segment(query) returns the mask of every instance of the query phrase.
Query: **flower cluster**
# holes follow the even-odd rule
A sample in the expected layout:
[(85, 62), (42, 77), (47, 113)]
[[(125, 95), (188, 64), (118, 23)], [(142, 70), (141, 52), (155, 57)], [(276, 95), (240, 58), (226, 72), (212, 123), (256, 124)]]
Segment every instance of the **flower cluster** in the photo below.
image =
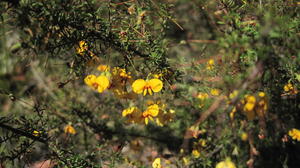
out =
[[(99, 65), (96, 69), (102, 73), (98, 76), (91, 74), (86, 76), (84, 80), (85, 84), (91, 88), (101, 93), (107, 90), (111, 90), (116, 97), (123, 99), (133, 99), (137, 98), (138, 94), (143, 94), (143, 96), (150, 95), (161, 91), (163, 87), (163, 83), (161, 79), (162, 74), (154, 74), (152, 79), (138, 79), (133, 81), (133, 79), (130, 72), (127, 72), (125, 69), (118, 67), (111, 68), (110, 66), (106, 65)], [(141, 111), (138, 107), (134, 106), (127, 108), (122, 111), (122, 116), (127, 118), (129, 123), (144, 123), (147, 125), (150, 121), (154, 121), (157, 125), (162, 126), (166, 124), (166, 122), (172, 121), (174, 114), (174, 110), (166, 110), (166, 105), (159, 102), (155, 103), (151, 102), (153, 103), (149, 103), (145, 111)], [(131, 86), (131, 89), (128, 87)]]
[(288, 132), (288, 134), (291, 138), (292, 136), (292, 139), (299, 141), (300, 141), (300, 130), (294, 128)]
[(285, 93), (285, 94), (290, 95), (296, 95), (298, 92), (297, 88), (295, 87), (290, 83), (289, 83), (285, 85), (284, 85), (283, 89)]
[[(256, 95), (254, 95), (246, 94), (242, 100), (235, 106), (233, 108), (231, 112), (230, 113), (230, 118), (233, 119), (236, 112), (238, 111), (242, 111), (245, 116), (246, 114), (246, 116), (248, 120), (252, 120), (257, 116), (260, 118), (264, 118), (266, 115), (268, 108), (267, 98), (265, 93), (264, 92), (260, 92)], [(229, 98), (232, 99), (237, 96), (238, 92), (236, 91), (235, 91), (229, 95)]]
[(104, 75), (96, 76), (92, 74), (87, 76), (86, 76), (84, 80), (84, 81), (86, 84), (87, 85), (93, 89), (99, 91), (97, 92), (101, 93), (109, 87), (110, 83), (109, 79), (108, 77)]
[(124, 109), (122, 113), (122, 116), (127, 118), (127, 121), (131, 123), (145, 123), (147, 126), (150, 120), (154, 122), (158, 125), (161, 126), (165, 125), (166, 122), (168, 122), (172, 121), (174, 116), (174, 111), (172, 110), (168, 110), (170, 111), (165, 110), (165, 104), (155, 103), (151, 104), (149, 104), (145, 111), (142, 112), (140, 109), (135, 106)]
[(201, 138), (199, 139), (193, 143), (193, 147), (192, 154), (194, 158), (198, 158), (201, 157), (202, 154), (201, 153), (205, 152), (205, 148), (207, 145), (207, 141), (205, 139)]
[(126, 84), (131, 82), (131, 77), (130, 73), (127, 73), (125, 69), (118, 67), (114, 67), (111, 71), (111, 68), (107, 65), (100, 65), (96, 68), (102, 73), (98, 76), (91, 74), (85, 77), (84, 81), (87, 85), (93, 89), (99, 91), (97, 92), (101, 93), (108, 89), (112, 90), (115, 95), (120, 98), (132, 98), (132, 92), (128, 92), (126, 88)]
[(76, 53), (82, 56), (83, 56), (86, 51), (88, 51), (88, 45), (85, 41), (81, 41), (80, 40), (79, 45), (76, 49)]
[(200, 103), (199, 106), (201, 108), (203, 108), (209, 97), (215, 97), (220, 95), (221, 94), (221, 90), (219, 89), (213, 88), (211, 89), (209, 94), (204, 92), (199, 92), (196, 97), (197, 97)]

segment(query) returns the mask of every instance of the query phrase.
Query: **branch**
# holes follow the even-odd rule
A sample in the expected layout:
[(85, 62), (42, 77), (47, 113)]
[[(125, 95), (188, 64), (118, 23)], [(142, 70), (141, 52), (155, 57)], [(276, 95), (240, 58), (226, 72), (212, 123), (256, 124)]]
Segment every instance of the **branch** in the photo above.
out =
[(14, 133), (19, 135), (24, 136), (33, 140), (36, 141), (46, 144), (47, 144), (47, 139), (44, 139), (40, 137), (36, 136), (34, 136), (34, 135), (19, 129), (14, 128), (8, 125), (1, 123), (0, 124), (0, 128), (2, 128), (10, 131)]

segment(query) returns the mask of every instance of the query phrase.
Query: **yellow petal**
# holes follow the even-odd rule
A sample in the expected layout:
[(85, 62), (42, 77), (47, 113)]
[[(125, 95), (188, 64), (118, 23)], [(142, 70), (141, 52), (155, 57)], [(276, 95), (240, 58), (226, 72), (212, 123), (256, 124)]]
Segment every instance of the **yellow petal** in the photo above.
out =
[(109, 80), (106, 76), (100, 75), (102, 76), (98, 76), (96, 79), (96, 83), (98, 84), (98, 92), (101, 93), (109, 87)]
[(67, 134), (74, 134), (72, 135), (76, 134), (76, 131), (73, 126), (69, 125), (66, 125), (64, 128), (64, 132)]
[(149, 94), (152, 95), (152, 90), (149, 88), (147, 89)]
[(141, 79), (137, 79), (139, 80), (135, 80), (132, 85), (133, 92), (137, 93), (138, 94), (144, 93), (143, 92), (143, 90), (146, 84), (147, 84), (145, 80)]
[(163, 85), (163, 82), (161, 80), (157, 79), (152, 79), (148, 81), (148, 83), (150, 86), (153, 92), (158, 92), (162, 89)]
[(160, 158), (156, 158), (153, 162), (152, 164), (152, 168), (161, 168), (161, 159)]
[(147, 114), (149, 114), (154, 117), (158, 115), (159, 111), (159, 106), (156, 104), (152, 104), (154, 105), (150, 105), (147, 109), (147, 111), (146, 109)]
[(84, 81), (88, 86), (92, 86), (92, 85), (95, 81), (96, 80), (96, 76), (94, 75), (89, 75), (85, 77), (84, 80)]

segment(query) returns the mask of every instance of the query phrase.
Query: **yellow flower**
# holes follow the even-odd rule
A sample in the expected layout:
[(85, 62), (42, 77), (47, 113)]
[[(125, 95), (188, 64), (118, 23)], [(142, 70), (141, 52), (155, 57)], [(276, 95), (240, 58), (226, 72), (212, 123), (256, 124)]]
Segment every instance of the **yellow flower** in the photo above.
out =
[(76, 50), (77, 54), (81, 55), (85, 54), (83, 53), (88, 50), (88, 46), (86, 42), (84, 41), (80, 41), (79, 43), (79, 47), (76, 48)]
[(267, 100), (265, 98), (261, 98), (257, 104), (256, 112), (259, 117), (263, 117), (265, 116), (268, 109), (268, 107)]
[(101, 93), (108, 88), (110, 84), (109, 80), (106, 76), (102, 75), (101, 75), (97, 77), (94, 75), (88, 75), (84, 80), (87, 85), (96, 90), (100, 93)]
[(156, 158), (153, 162), (152, 164), (152, 168), (162, 168), (161, 163), (161, 159), (160, 158)]
[(108, 65), (100, 65), (97, 67), (97, 71), (98, 70), (102, 72), (105, 72), (110, 70), (110, 66)]
[(152, 75), (153, 77), (158, 79), (162, 77), (164, 75), (161, 73), (157, 73), (159, 74), (154, 74)]
[(195, 158), (199, 158), (200, 156), (200, 152), (197, 150), (195, 148), (192, 152), (192, 154)]
[(140, 110), (136, 107), (134, 106), (135, 107), (130, 107), (124, 110), (123, 109), (122, 115), (123, 117), (127, 117), (129, 122), (133, 123), (137, 123), (141, 122), (142, 118), (142, 114)]
[(143, 93), (144, 97), (147, 93), (148, 92), (151, 96), (153, 93), (154, 92), (158, 92), (162, 89), (163, 85), (163, 82), (161, 80), (157, 79), (146, 80), (146, 81), (142, 79), (138, 79), (134, 81), (132, 85), (133, 91), (138, 94), (139, 94)]
[(131, 73), (129, 72), (125, 72), (127, 71), (123, 68), (118, 67), (114, 67), (112, 71), (112, 75), (115, 76), (116, 76), (126, 79), (127, 78), (128, 79), (132, 78), (131, 75)]
[(206, 93), (201, 92), (199, 93), (198, 93), (197, 97), (200, 101), (199, 107), (201, 108), (204, 107), (205, 103), (205, 100), (210, 96)]
[(137, 25), (140, 25), (144, 19), (146, 15), (146, 11), (141, 11), (138, 16), (137, 23)]
[(233, 107), (233, 108), (229, 115), (231, 120), (233, 120), (236, 112), (237, 111), (236, 108), (237, 107)]
[(299, 141), (300, 141), (300, 130), (294, 128), (288, 132), (288, 134), (291, 138), (292, 136), (292, 139)]
[(224, 161), (222, 161), (217, 164), (215, 168), (236, 168), (235, 164), (228, 158)]
[(210, 93), (211, 93), (212, 96), (219, 96), (220, 94), (220, 90), (218, 89), (211, 89)]
[(200, 139), (199, 141), (199, 145), (202, 147), (206, 147), (207, 146), (206, 141), (205, 139)]
[(197, 96), (197, 98), (201, 100), (202, 101), (203, 101), (208, 98), (209, 95), (206, 93), (200, 92)]
[(98, 76), (96, 79), (96, 83), (98, 84), (98, 88), (97, 89), (99, 93), (101, 93), (108, 88), (110, 83), (109, 84), (109, 80), (106, 76), (100, 75), (102, 76)]
[(245, 104), (243, 108), (244, 113), (245, 112), (248, 119), (249, 120), (253, 120), (255, 116), (255, 114), (254, 110), (256, 102), (256, 98), (253, 96), (249, 95), (245, 95)]
[(250, 95), (246, 95), (245, 97), (246, 99), (246, 103), (244, 107), (244, 111), (252, 111), (254, 109), (256, 101), (256, 98), (255, 97)]
[(112, 84), (113, 82), (112, 87), (115, 88), (124, 88), (124, 86), (125, 86), (127, 82), (131, 83), (131, 79), (132, 77), (130, 72), (126, 72), (126, 70), (122, 68), (118, 67), (114, 67), (112, 70)]
[(36, 130), (34, 130), (32, 134), (34, 134), (32, 135), (37, 137), (41, 135), (41, 132)]
[(289, 84), (284, 85), (284, 90), (285, 92), (289, 92), (289, 91), (293, 90), (293, 85), (291, 83), (287, 83)]
[(242, 132), (240, 136), (241, 140), (243, 141), (247, 141), (248, 137), (248, 134), (246, 132)]
[(284, 91), (291, 95), (296, 95), (298, 92), (297, 88), (296, 88), (290, 83), (286, 84), (284, 87)]
[(91, 74), (91, 75), (86, 76), (84, 80), (84, 81), (88, 86), (95, 88), (93, 89), (97, 89), (96, 85), (95, 87), (93, 87), (93, 83), (94, 84), (97, 77), (95, 75)]
[(153, 117), (156, 117), (158, 115), (159, 111), (159, 106), (156, 104), (155, 104), (148, 106), (149, 107), (145, 110), (147, 111), (144, 111), (142, 115), (145, 121), (146, 126), (147, 125), (149, 121), (150, 120), (148, 119), (153, 120)]
[(190, 161), (187, 157), (183, 157), (182, 159), (185, 166), (189, 165)]
[(75, 131), (74, 127), (69, 124), (64, 127), (64, 132), (67, 134), (74, 134), (72, 135), (76, 134), (76, 129)]
[(124, 110), (123, 110), (122, 115), (123, 117), (127, 117), (126, 116), (131, 114), (138, 108), (136, 107), (130, 107), (128, 108)]
[(263, 92), (259, 92), (258, 96), (259, 94), (259, 98), (260, 96), (261, 98), (265, 97), (265, 93)]
[(238, 92), (239, 91), (235, 90), (233, 92), (229, 94), (229, 98), (231, 99), (235, 98), (238, 94)]
[(208, 70), (212, 70), (214, 67), (215, 63), (213, 59), (211, 59), (207, 62), (206, 69)]

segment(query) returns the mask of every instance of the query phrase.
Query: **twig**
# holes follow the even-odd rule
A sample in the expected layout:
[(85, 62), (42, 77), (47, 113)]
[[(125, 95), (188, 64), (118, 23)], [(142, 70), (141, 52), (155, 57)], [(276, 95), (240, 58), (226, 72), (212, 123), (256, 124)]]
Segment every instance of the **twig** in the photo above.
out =
[(36, 136), (33, 135), (22, 130), (17, 129), (5, 124), (1, 123), (0, 124), (0, 128), (2, 128), (10, 131), (14, 133), (18, 134), (22, 136), (24, 136), (33, 140), (38, 141), (42, 143), (47, 144), (47, 139), (44, 139), (40, 137)]

